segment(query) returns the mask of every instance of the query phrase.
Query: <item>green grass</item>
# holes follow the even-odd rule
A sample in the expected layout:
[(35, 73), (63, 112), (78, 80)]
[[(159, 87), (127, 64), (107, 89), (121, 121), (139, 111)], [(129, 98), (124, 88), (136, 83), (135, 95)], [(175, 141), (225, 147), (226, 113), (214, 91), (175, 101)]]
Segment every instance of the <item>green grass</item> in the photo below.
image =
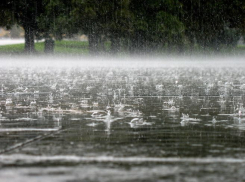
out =
[[(67, 41), (63, 40), (61, 41), (56, 41), (55, 44), (54, 53), (57, 54), (88, 54), (88, 42), (74, 41)], [(13, 44), (15, 45), (10, 45), (0, 46), (0, 54), (23, 54), (24, 52), (24, 44)], [(37, 42), (39, 43), (35, 43), (35, 48), (37, 52), (37, 54), (44, 54), (44, 42)]]
[[(71, 41), (64, 40), (60, 41), (55, 41), (55, 45), (54, 52), (57, 55), (64, 55), (62, 54), (69, 55), (88, 55), (89, 53), (88, 46), (88, 42), (76, 41)], [(206, 51), (204, 55), (208, 54), (212, 55), (216, 54), (225, 55), (245, 55), (245, 45), (240, 45), (235, 48), (225, 48), (219, 51), (220, 52)], [(17, 44), (13, 45), (10, 45), (0, 46), (0, 54), (14, 55), (19, 54), (24, 54), (24, 44)], [(35, 43), (35, 48), (37, 52), (37, 54), (44, 54), (44, 42), (37, 42), (39, 43)], [(203, 51), (198, 49), (199, 48), (194, 48), (193, 52), (189, 52), (196, 55), (200, 54), (204, 54), (204, 52)], [(108, 53), (109, 51), (110, 45), (110, 41), (105, 43), (105, 48)], [(160, 53), (163, 54), (172, 54), (168, 50), (164, 50)], [(128, 53), (123, 51), (118, 55), (127, 55)], [(188, 47), (187, 49), (187, 54), (188, 52)], [(177, 52), (172, 52), (175, 53)]]
[(56, 41), (55, 44), (55, 48), (54, 52), (60, 54), (58, 53), (63, 54), (87, 54), (89, 53), (88, 48), (88, 42), (74, 41), (67, 41), (61, 40), (63, 41)]
[(239, 45), (237, 48), (237, 50), (245, 51), (245, 45)]
[(5, 54), (12, 53), (18, 53), (23, 52), (24, 48), (24, 44), (16, 44), (14, 45), (10, 45), (0, 46), (0, 53), (7, 53)]

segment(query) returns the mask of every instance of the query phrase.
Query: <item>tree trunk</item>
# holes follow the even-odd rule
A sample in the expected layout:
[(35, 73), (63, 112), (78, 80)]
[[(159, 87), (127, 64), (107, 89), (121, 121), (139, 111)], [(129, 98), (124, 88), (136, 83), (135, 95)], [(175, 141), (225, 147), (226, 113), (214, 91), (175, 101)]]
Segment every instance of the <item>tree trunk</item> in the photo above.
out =
[(184, 45), (183, 40), (181, 36), (182, 35), (177, 35), (177, 39), (176, 37), (177, 43), (176, 41), (177, 45), (178, 53), (181, 54), (185, 53), (184, 52)]
[(111, 41), (111, 53), (113, 54), (117, 54), (120, 50), (120, 39), (116, 36), (112, 36)]
[(190, 38), (190, 53), (192, 54), (194, 50), (195, 44), (194, 37), (190, 37), (189, 40)]
[(99, 49), (100, 53), (105, 53), (106, 52), (105, 43), (106, 41), (105, 36), (99, 36)]
[(174, 53), (173, 52), (173, 48), (174, 50), (172, 42), (169, 40), (167, 40), (167, 46), (168, 54)]
[(134, 36), (130, 35), (128, 38), (128, 43), (127, 41), (128, 48), (128, 52), (133, 55), (135, 51), (134, 46)]
[(46, 38), (45, 41), (44, 48), (44, 52), (47, 54), (53, 54), (54, 52), (54, 48), (55, 44), (53, 39), (51, 38)]
[(130, 49), (130, 53), (134, 55), (141, 54), (143, 53), (143, 46), (144, 42), (142, 42), (142, 37), (140, 33), (138, 32), (136, 32), (135, 35), (132, 36), (130, 42), (131, 40)]
[(34, 36), (34, 30), (29, 26), (24, 26), (25, 34), (25, 51), (27, 54), (31, 54), (35, 52)]
[(91, 55), (95, 55), (98, 54), (99, 49), (99, 45), (97, 44), (99, 44), (99, 40), (98, 38), (99, 36), (94, 33), (95, 34), (90, 34), (88, 35), (89, 41), (89, 52)]

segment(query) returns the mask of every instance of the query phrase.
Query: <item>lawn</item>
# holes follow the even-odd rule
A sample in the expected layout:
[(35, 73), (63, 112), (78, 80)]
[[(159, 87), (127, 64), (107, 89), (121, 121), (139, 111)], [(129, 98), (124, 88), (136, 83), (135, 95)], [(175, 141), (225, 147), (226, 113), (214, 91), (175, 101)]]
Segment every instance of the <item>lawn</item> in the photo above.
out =
[[(79, 41), (64, 40), (60, 41), (56, 41), (55, 44), (54, 54), (77, 55), (88, 55), (89, 53), (88, 46), (88, 42), (84, 41)], [(13, 44), (15, 45), (10, 45), (0, 46), (0, 54), (14, 55), (19, 54), (24, 54), (24, 44)], [(213, 55), (215, 54), (228, 55), (245, 55), (245, 45), (240, 45), (235, 48), (231, 49), (223, 49), (218, 52), (215, 52), (209, 51), (205, 53)], [(44, 54), (44, 42), (38, 42), (36, 43), (35, 44), (35, 48), (37, 52), (37, 54)], [(192, 52), (189, 52), (189, 54), (203, 54), (202, 50), (196, 49)], [(106, 51), (109, 52), (110, 42), (106, 42), (105, 47), (106, 47)], [(159, 53), (162, 54), (171, 54), (171, 52), (166, 52), (166, 50)], [(118, 55), (121, 55), (128, 54), (123, 51)]]
[[(56, 54), (88, 54), (88, 42), (76, 41), (69, 41), (64, 40), (60, 41), (56, 41), (55, 43), (55, 47), (54, 52)], [(23, 54), (24, 50), (24, 44), (13, 44), (15, 45), (10, 45), (0, 46), (0, 54)], [(35, 48), (38, 54), (43, 54), (44, 48), (44, 42), (37, 42), (39, 43), (35, 43)]]

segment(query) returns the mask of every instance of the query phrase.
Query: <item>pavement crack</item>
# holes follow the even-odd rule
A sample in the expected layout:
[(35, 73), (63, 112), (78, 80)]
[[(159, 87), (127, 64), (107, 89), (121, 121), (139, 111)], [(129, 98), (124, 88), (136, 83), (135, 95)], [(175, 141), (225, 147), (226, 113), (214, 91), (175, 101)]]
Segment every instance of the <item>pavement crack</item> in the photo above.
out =
[(53, 135), (55, 135), (65, 130), (59, 130), (55, 132), (45, 133), (42, 135), (36, 136), (35, 138), (29, 139), (25, 141), (11, 146), (1, 151), (0, 150), (0, 155), (3, 154), (7, 153), (16, 149), (22, 148), (27, 145), (31, 143), (35, 143), (34, 142), (42, 140)]

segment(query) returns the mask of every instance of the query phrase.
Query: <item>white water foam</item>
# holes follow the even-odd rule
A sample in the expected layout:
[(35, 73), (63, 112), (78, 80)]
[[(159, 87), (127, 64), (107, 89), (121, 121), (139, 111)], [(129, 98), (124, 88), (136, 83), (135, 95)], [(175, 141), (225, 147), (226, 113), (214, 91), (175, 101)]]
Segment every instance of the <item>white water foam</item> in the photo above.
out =
[(61, 128), (60, 127), (58, 128), (0, 128), (0, 132), (13, 132), (28, 131), (57, 131)]
[(245, 163), (245, 159), (231, 158), (176, 158), (150, 157), (112, 157), (108, 156), (90, 157), (71, 156), (67, 155), (47, 156), (37, 156), (18, 154), (14, 154), (12, 155), (0, 155), (0, 164), (15, 164), (16, 162), (20, 162), (23, 164), (29, 164), (52, 162), (68, 163), (97, 162), (128, 163), (143, 163), (147, 162), (160, 163), (196, 163), (200, 164), (221, 163)]

